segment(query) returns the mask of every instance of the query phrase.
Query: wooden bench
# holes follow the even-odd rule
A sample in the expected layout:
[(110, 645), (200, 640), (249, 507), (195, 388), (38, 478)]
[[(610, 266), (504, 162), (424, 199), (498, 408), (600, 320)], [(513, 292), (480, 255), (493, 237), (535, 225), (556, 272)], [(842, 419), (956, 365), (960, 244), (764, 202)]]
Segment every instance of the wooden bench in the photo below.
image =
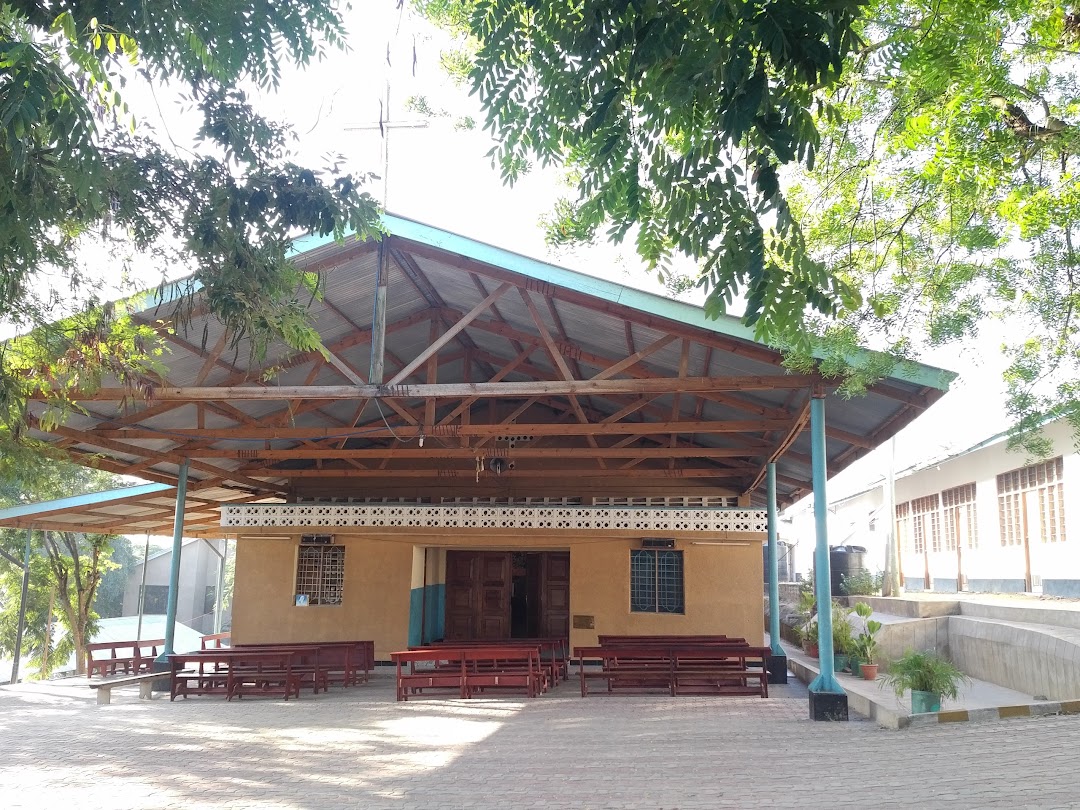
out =
[(210, 634), (201, 636), (201, 649), (205, 650), (210, 649), (225, 649), (231, 647), (231, 632), (223, 632), (221, 633)]
[[(91, 678), (97, 673), (104, 677), (120, 674), (137, 674), (150, 670), (158, 654), (159, 648), (164, 645), (164, 638), (153, 640), (137, 640), (91, 643), (86, 646), (87, 658), (87, 677)], [(95, 653), (109, 653), (105, 656), (95, 656)]]
[(128, 675), (90, 683), (89, 688), (96, 690), (97, 705), (109, 705), (111, 701), (111, 689), (139, 684), (139, 698), (144, 699), (151, 699), (153, 683), (157, 679), (165, 677), (164, 673), (145, 672), (140, 674)]
[[(554, 637), (548, 638), (473, 639), (431, 642), (428, 646), (435, 647), (449, 646), (454, 647), (488, 647), (497, 646), (531, 648), (536, 648), (540, 654), (541, 665), (547, 676), (543, 691), (547, 690), (548, 685), (557, 685), (558, 681), (568, 679), (569, 661), (567, 643), (565, 639)], [(410, 649), (422, 649), (422, 647), (410, 647)]]
[(536, 697), (541, 691), (546, 677), (540, 663), (539, 649), (529, 646), (453, 646), (447, 645), (390, 653), (396, 667), (397, 701), (403, 701), (426, 690), (452, 690), (461, 698), (471, 698), (475, 692), (504, 688), (523, 689), (528, 697)]
[(725, 635), (600, 635), (598, 639), (599, 646), (632, 645), (661, 645), (668, 646), (678, 644), (696, 645), (701, 644), (746, 644), (746, 639), (739, 637), (729, 637)]
[(320, 690), (324, 692), (328, 691), (329, 679), (329, 669), (323, 664), (322, 657), (323, 650), (320, 644), (263, 644), (261, 645), (247, 645), (227, 648), (203, 650), (199, 651), (198, 655), (212, 655), (220, 651), (255, 652), (287, 652), (294, 653), (291, 663), (292, 673), (299, 677), (303, 683), (309, 684), (316, 695)]
[[(768, 696), (768, 674), (764, 663), (771, 649), (740, 644), (669, 645), (648, 644), (638, 646), (624, 645), (575, 648), (575, 656), (578, 660), (581, 695), (588, 696), (588, 680), (601, 680), (605, 682), (607, 692), (635, 692), (664, 691), (673, 696), (689, 694), (728, 694)], [(586, 660), (599, 661), (599, 668), (587, 668)]]
[(236, 644), (230, 649), (254, 649), (278, 646), (300, 648), (314, 648), (319, 650), (319, 665), (324, 670), (327, 683), (332, 684), (339, 683), (344, 687), (356, 685), (368, 682), (370, 673), (374, 666), (374, 642), (370, 640), (355, 641), (313, 642), (284, 642), (280, 644)]
[(287, 701), (291, 695), (299, 698), (302, 681), (302, 674), (293, 672), (294, 651), (256, 651), (231, 649), (227, 650), (208, 650), (195, 653), (170, 655), (170, 701), (179, 695), (186, 698), (190, 695), (224, 695), (228, 700), (246, 695), (281, 696)]

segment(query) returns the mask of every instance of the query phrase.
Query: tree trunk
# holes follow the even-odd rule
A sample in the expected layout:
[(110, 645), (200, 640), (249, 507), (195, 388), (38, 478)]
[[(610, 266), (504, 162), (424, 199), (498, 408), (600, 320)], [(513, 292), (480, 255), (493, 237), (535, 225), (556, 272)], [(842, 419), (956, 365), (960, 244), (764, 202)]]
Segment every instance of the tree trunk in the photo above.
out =
[(48, 677), (50, 673), (49, 660), (51, 650), (53, 619), (56, 591), (54, 584), (50, 589), (49, 604), (46, 618), (46, 622), (41, 659), (40, 671), (43, 677)]

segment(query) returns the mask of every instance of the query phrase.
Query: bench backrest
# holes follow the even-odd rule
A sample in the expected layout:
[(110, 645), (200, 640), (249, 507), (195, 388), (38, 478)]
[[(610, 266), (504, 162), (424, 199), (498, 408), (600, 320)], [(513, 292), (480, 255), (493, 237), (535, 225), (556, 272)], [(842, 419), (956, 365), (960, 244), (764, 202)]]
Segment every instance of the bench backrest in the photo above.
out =
[[(138, 640), (90, 643), (86, 645), (87, 654), (94, 660), (105, 660), (118, 657), (117, 652), (123, 653), (122, 657), (141, 657), (144, 650), (149, 650), (152, 655), (156, 655), (157, 648), (164, 645), (164, 639), (152, 639), (150, 640)], [(94, 652), (109, 651), (109, 656), (95, 656)]]
[(746, 645), (696, 645), (681, 644), (668, 646), (652, 645), (632, 646), (628, 645), (575, 647), (575, 658), (614, 660), (663, 661), (684, 660), (714, 660), (756, 658), (762, 658), (770, 654), (770, 647), (750, 647)]
[(668, 645), (687, 644), (691, 645), (700, 644), (746, 644), (745, 638), (739, 637), (730, 637), (723, 635), (654, 635), (630, 636), (600, 635), (598, 639), (599, 646), (630, 645)]
[(220, 633), (204, 635), (201, 638), (201, 648), (205, 650), (208, 649), (214, 649), (229, 648), (231, 645), (231, 632), (224, 632)]
[(290, 668), (297, 654), (296, 650), (249, 650), (245, 651), (226, 649), (228, 650), (205, 650), (193, 653), (173, 654), (168, 657), (172, 670), (177, 671), (191, 665), (214, 664), (219, 667), (278, 666), (284, 668)]

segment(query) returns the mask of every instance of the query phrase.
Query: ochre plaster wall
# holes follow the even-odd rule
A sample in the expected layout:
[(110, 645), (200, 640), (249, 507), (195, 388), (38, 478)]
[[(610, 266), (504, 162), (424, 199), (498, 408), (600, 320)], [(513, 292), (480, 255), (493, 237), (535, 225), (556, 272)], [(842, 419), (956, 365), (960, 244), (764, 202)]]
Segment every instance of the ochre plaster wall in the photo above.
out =
[(763, 644), (764, 632), (762, 589), (762, 555), (760, 543), (717, 545), (696, 545), (687, 541), (677, 541), (676, 548), (684, 553), (685, 614), (631, 613), (630, 608), (630, 549), (640, 548), (640, 539), (621, 541), (585, 542), (571, 546), (571, 614), (593, 616), (595, 627), (591, 630), (571, 628), (571, 647), (596, 644), (598, 635), (671, 634), (720, 634), (746, 638), (751, 645)]
[(232, 631), (235, 643), (264, 643), (374, 639), (377, 659), (387, 661), (389, 652), (407, 646), (413, 543), (338, 535), (337, 541), (346, 547), (343, 604), (339, 606), (317, 606), (297, 607), (293, 604), (299, 536), (286, 540), (238, 538)]
[(724, 634), (744, 637), (752, 644), (763, 643), (762, 562), (761, 542), (757, 536), (725, 543), (717, 539), (677, 540), (676, 548), (684, 553), (685, 614), (630, 613), (629, 605), (630, 550), (641, 546), (640, 538), (587, 538), (500, 536), (400, 536), (384, 539), (336, 534), (336, 541), (346, 546), (345, 588), (342, 606), (293, 606), (296, 559), (299, 537), (276, 540), (244, 538), (238, 540), (232, 634), (237, 643), (374, 639), (378, 660), (388, 660), (388, 653), (408, 645), (410, 594), (418, 573), (414, 548), (431, 547), (429, 581), (445, 581), (445, 548), (563, 550), (571, 551), (571, 615), (593, 616), (594, 630), (571, 629), (571, 646), (595, 644), (598, 634)]

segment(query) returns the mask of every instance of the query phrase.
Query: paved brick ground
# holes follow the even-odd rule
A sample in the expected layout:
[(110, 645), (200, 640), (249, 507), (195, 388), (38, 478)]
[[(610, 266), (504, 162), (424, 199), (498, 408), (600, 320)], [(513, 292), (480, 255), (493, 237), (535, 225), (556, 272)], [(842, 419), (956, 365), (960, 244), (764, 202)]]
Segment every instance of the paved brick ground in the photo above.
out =
[(1080, 717), (1073, 716), (886, 731), (866, 721), (837, 724), (810, 723), (802, 686), (775, 687), (769, 701), (752, 698), (579, 697), (572, 683), (540, 699), (427, 700), (396, 704), (389, 675), (380, 674), (370, 686), (295, 701), (202, 699), (138, 701), (136, 689), (115, 693), (112, 706), (98, 708), (82, 683), (0, 688), (0, 808), (72, 808), (424, 808), (602, 808), (911, 807), (1080, 807), (1075, 771), (1080, 757)]

